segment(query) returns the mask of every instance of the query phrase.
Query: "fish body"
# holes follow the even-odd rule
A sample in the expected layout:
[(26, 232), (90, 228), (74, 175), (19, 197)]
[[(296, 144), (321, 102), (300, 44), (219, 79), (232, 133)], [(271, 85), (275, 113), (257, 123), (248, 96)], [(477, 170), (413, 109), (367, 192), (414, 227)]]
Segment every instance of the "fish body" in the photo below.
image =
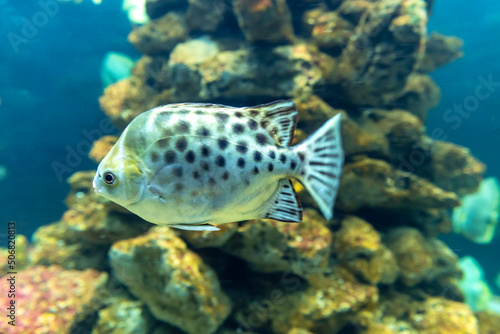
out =
[(454, 233), (459, 233), (476, 243), (482, 244), (486, 244), (491, 242), (494, 236), (499, 221), (500, 213), (500, 186), (496, 178), (491, 177), (483, 180), (480, 184), (478, 192), (464, 196), (461, 200), (462, 204), (453, 210), (452, 220)]
[(318, 203), (324, 215), (329, 219), (333, 214), (333, 204), (337, 193), (343, 161), (343, 154), (340, 135), (340, 114), (336, 115), (306, 141), (294, 147), (290, 147), (296, 125), (298, 112), (293, 101), (280, 101), (245, 109), (213, 104), (173, 104), (155, 108), (136, 117), (124, 131), (115, 145), (99, 165), (94, 181), (94, 187), (97, 192), (150, 222), (159, 225), (168, 225), (186, 229), (215, 230), (210, 224), (215, 224), (262, 218), (269, 218), (289, 222), (298, 222), (302, 220), (302, 209), (289, 180), (294, 177), (303, 183)]

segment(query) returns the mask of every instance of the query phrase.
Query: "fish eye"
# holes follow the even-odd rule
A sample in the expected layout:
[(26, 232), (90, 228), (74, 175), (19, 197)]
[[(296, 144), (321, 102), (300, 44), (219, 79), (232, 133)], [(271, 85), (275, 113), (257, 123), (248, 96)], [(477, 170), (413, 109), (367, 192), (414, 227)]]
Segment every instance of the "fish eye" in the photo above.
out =
[(114, 174), (110, 172), (105, 172), (107, 173), (104, 173), (103, 179), (106, 184), (111, 185), (115, 183), (116, 178)]

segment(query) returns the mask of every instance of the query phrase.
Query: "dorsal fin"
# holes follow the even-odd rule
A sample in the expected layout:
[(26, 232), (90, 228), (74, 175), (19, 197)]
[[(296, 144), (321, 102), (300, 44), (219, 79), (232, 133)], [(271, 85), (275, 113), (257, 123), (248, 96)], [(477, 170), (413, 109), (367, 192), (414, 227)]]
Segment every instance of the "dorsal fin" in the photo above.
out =
[(291, 144), (296, 126), (298, 114), (297, 108), (295, 104), (292, 100), (280, 100), (277, 101), (252, 107), (243, 108), (247, 111), (248, 116), (255, 119), (271, 136), (279, 146), (288, 146)]

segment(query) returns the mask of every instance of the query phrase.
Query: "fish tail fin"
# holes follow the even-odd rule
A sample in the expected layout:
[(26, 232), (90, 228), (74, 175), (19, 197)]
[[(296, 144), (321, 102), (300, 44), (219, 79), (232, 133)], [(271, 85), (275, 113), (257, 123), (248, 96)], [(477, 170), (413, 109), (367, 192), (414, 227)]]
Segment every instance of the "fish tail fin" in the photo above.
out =
[(312, 196), (318, 205), (325, 218), (329, 220), (333, 217), (333, 208), (339, 186), (344, 159), (344, 153), (341, 141), (341, 112), (328, 121), (319, 129), (302, 143), (292, 148), (303, 163), (299, 166), (297, 179), (302, 183)]

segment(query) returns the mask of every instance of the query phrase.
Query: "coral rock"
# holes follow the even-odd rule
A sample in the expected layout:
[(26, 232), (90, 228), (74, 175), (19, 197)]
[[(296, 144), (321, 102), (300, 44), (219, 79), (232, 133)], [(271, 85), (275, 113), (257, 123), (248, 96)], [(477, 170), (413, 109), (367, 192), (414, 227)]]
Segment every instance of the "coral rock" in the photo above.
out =
[(186, 14), (186, 21), (190, 30), (194, 30), (210, 32), (216, 31), (219, 25), (224, 19), (229, 7), (230, 6), (223, 1), (205, 0), (189, 0), (189, 5)]
[(339, 54), (341, 50), (332, 50), (335, 48), (342, 48), (346, 46), (348, 41), (354, 30), (354, 25), (350, 22), (340, 16), (335, 12), (324, 12), (320, 9), (316, 9), (309, 12), (305, 15), (304, 19), (314, 41), (319, 46), (327, 50), (330, 50)]
[(478, 321), (479, 329), (479, 333), (482, 334), (498, 334), (500, 329), (500, 315), (484, 311), (476, 313), (476, 317)]
[(143, 54), (154, 55), (168, 54), (173, 49), (177, 43), (181, 42), (187, 39), (188, 31), (184, 17), (174, 12), (170, 12), (162, 17), (135, 29), (129, 34), (128, 40)]
[(358, 283), (349, 275), (341, 271), (327, 276), (320, 274), (309, 278), (311, 285), (307, 289), (288, 296), (272, 319), (272, 327), (276, 333), (286, 333), (293, 328), (300, 328), (311, 330), (315, 333), (335, 333), (340, 330), (347, 320), (346, 315), (357, 311), (370, 304), (376, 303), (378, 296), (378, 292), (376, 287)]
[(31, 264), (36, 265), (45, 265), (47, 266), (55, 264), (67, 269), (81, 269), (92, 268), (102, 270), (106, 269), (107, 263), (106, 259), (108, 247), (105, 245), (97, 245), (87, 242), (83, 242), (70, 230), (66, 224), (59, 222), (39, 227), (32, 237), (32, 247), (28, 253)]
[(330, 230), (324, 224), (324, 220), (313, 210), (305, 210), (303, 220), (300, 224), (279, 222), (272, 220), (255, 220), (244, 223), (224, 246), (221, 250), (242, 258), (249, 262), (253, 269), (263, 272), (291, 271), (304, 277), (315, 272), (324, 271), (327, 267), (332, 237)]
[(143, 84), (136, 76), (128, 79), (122, 80), (105, 88), (104, 93), (99, 99), (100, 107), (111, 120), (113, 124), (119, 129), (123, 129), (139, 114), (155, 106), (151, 101), (153, 101), (155, 96), (155, 91), (149, 86), (143, 86)]
[(234, 0), (234, 12), (238, 20), (239, 25), (244, 34), (247, 41), (251, 42), (260, 41), (264, 41), (273, 43), (287, 41), (294, 39), (291, 21), (291, 15), (286, 0), (277, 0), (273, 1), (265, 0)]
[(109, 255), (111, 265), (116, 276), (129, 288), (130, 292), (143, 301), (149, 308), (155, 318), (176, 326), (191, 334), (212, 333), (216, 330), (228, 315), (231, 307), (228, 297), (221, 291), (216, 275), (211, 268), (206, 265), (197, 254), (187, 249), (186, 245), (169, 227), (154, 227), (146, 234), (137, 238), (119, 241), (112, 246)]
[(188, 5), (188, 0), (147, 0), (145, 5), (148, 16), (152, 19), (156, 19), (164, 15), (172, 10), (183, 9)]
[(385, 244), (393, 253), (396, 258), (400, 271), (400, 277), (402, 282), (408, 286), (413, 286), (423, 281), (431, 281), (436, 279), (441, 276), (460, 276), (457, 266), (458, 258), (444, 243), (436, 239), (427, 239), (416, 229), (403, 227), (390, 230), (384, 239)]
[(441, 96), (441, 92), (439, 88), (429, 76), (416, 73), (412, 73), (408, 77), (405, 85), (399, 97), (395, 100), (393, 105), (398, 108), (406, 109), (416, 115), (422, 122), (426, 120), (428, 110), (437, 106)]
[(447, 36), (433, 32), (426, 41), (426, 49), (425, 56), (419, 70), (426, 73), (431, 72), (463, 56), (462, 48), (463, 46), (463, 41), (457, 37), (451, 36)]
[(154, 326), (155, 326), (156, 320), (152, 317), (144, 303), (140, 301), (127, 300), (125, 299), (114, 303), (98, 311), (98, 320), (96, 324), (93, 328), (92, 334), (149, 334)]
[(94, 162), (99, 163), (101, 162), (117, 141), (119, 137), (113, 136), (104, 136), (98, 140), (94, 141), (92, 145), (91, 151), (89, 152), (89, 156)]
[(485, 170), (485, 165), (476, 160), (470, 153), (468, 149), (451, 143), (434, 141), (431, 154), (432, 155), (431, 180), (438, 186), (446, 190), (455, 192), (461, 196), (475, 192), (479, 185)]
[(398, 276), (399, 270), (396, 260), (391, 251), (386, 248), (381, 242), (379, 233), (367, 222), (355, 216), (347, 216), (342, 222), (341, 227), (334, 235), (334, 249), (338, 258), (342, 264), (352, 272), (361, 276), (364, 280), (373, 284), (381, 283), (390, 284), (394, 282)]
[(451, 301), (441, 298), (429, 298), (416, 307), (410, 314), (410, 320), (419, 333), (424, 334), (479, 334), (477, 320), (468, 306), (462, 303)]
[[(40, 266), (33, 266), (18, 273), (16, 284), (16, 290), (17, 318), (15, 327), (9, 326), (6, 320), (0, 322), (0, 332), (5, 333), (70, 333), (72, 329), (77, 330), (80, 322), (90, 316), (102, 306), (102, 300), (99, 295), (107, 279), (107, 274), (88, 269), (84, 271), (64, 270), (57, 266), (46, 267)], [(7, 297), (10, 284), (6, 277), (1, 277), (0, 282), (0, 295)]]
[(415, 208), (423, 209), (440, 208), (444, 207), (451, 208), (459, 204), (459, 200), (456, 194), (445, 191), (435, 186), (431, 183), (417, 176), (393, 169), (386, 161), (367, 158), (362, 158), (345, 165), (341, 182), (338, 199), (336, 205), (343, 210), (351, 212), (358, 210), (371, 208), (379, 210), (383, 209), (393, 211)]
[(340, 58), (339, 73), (342, 79), (342, 84), (351, 102), (356, 105), (367, 105), (379, 107), (391, 105), (400, 95), (408, 77), (423, 56), (427, 17), (424, 0), (411, 0), (402, 2), (398, 0), (383, 0), (374, 4), (361, 21), (355, 30)]

